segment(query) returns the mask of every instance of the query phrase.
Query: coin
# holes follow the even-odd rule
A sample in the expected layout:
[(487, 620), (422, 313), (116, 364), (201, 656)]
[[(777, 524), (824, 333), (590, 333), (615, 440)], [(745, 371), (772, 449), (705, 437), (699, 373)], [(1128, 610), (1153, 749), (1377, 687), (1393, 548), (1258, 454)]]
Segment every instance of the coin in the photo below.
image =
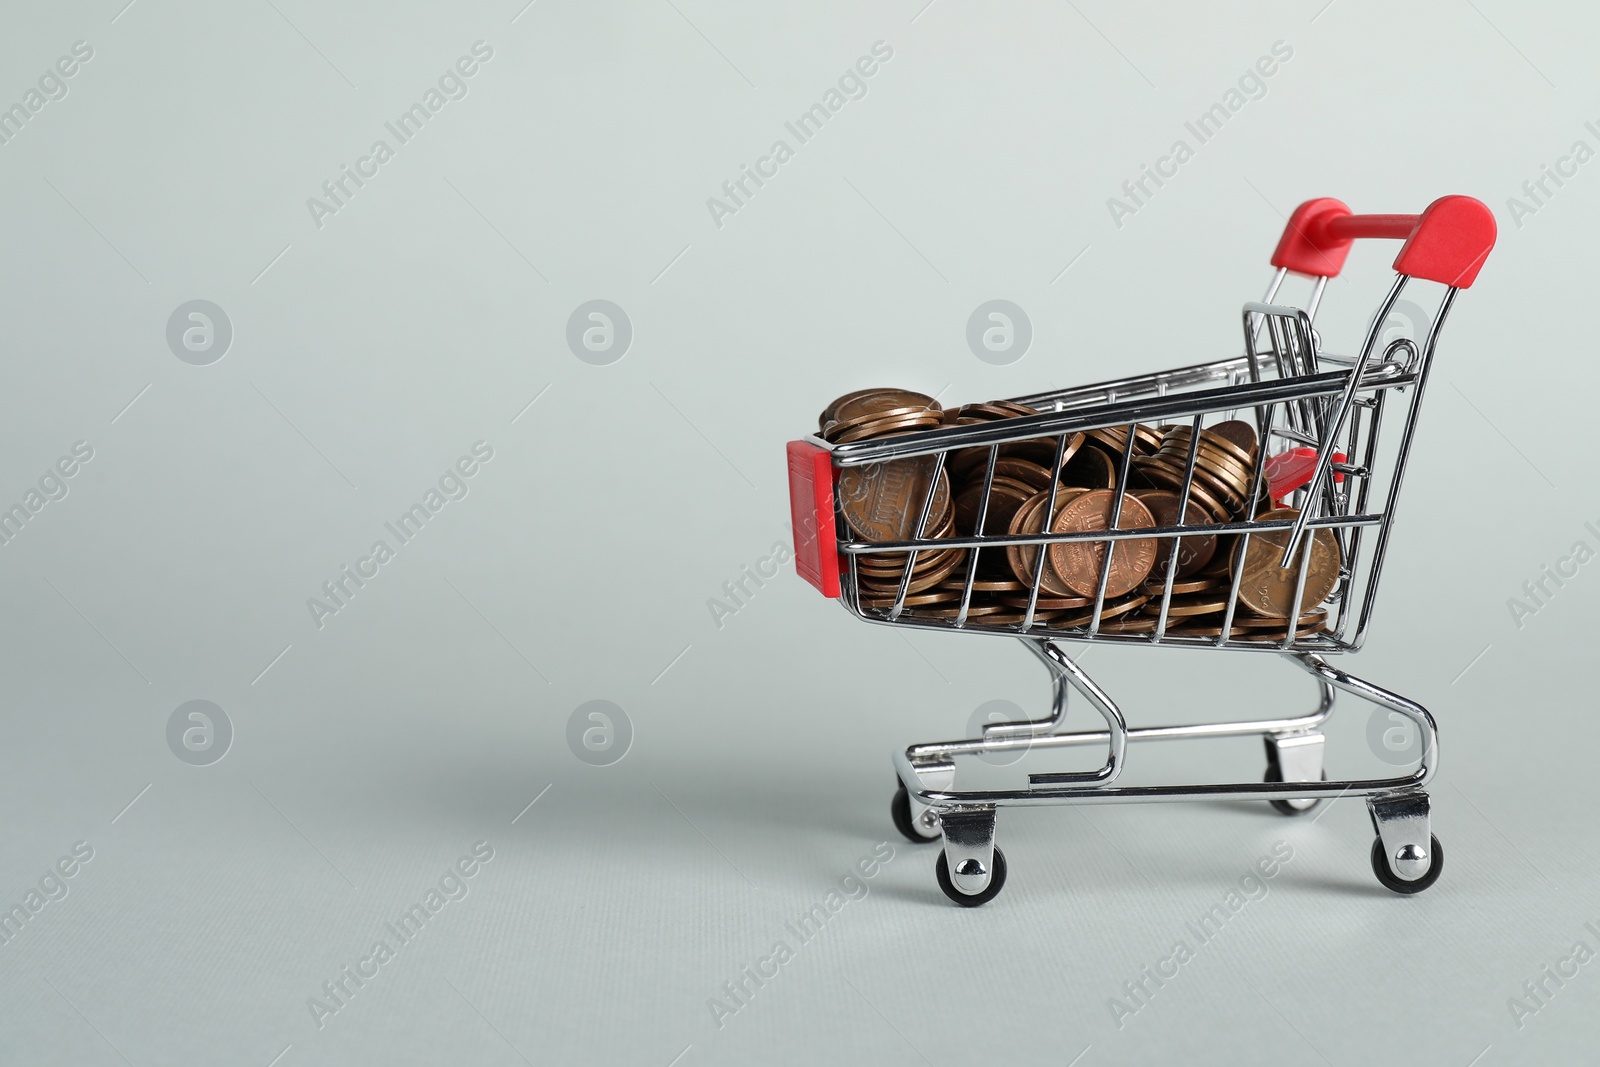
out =
[[(987, 580), (979, 578), (973, 581), (973, 592), (1014, 592), (1026, 588), (1022, 583), (1012, 580)], [(958, 580), (943, 587), (952, 589), (959, 593), (964, 589), (964, 580)]]
[[(1108, 619), (1128, 614), (1147, 604), (1150, 598), (1142, 593), (1115, 600), (1108, 599), (1103, 605), (1100, 615), (1102, 622)], [(1092, 609), (1081, 613), (1065, 613), (1054, 622), (1058, 628), (1072, 629), (1088, 626), (1095, 617)]]
[[(1226, 589), (1225, 583), (1214, 577), (1199, 576), (1192, 578), (1175, 580), (1173, 584), (1173, 595), (1198, 593)], [(1154, 569), (1152, 577), (1144, 585), (1145, 591), (1156, 597), (1162, 596), (1165, 588), (1164, 575), (1159, 574), (1161, 569), (1159, 566)]]
[[(952, 603), (949, 594), (942, 591), (913, 594), (908, 594), (904, 602), (905, 607), (920, 606), (937, 606)], [(863, 595), (857, 601), (862, 608), (884, 609), (892, 608), (895, 600), (893, 595), (880, 597)]]
[(1051, 480), (1050, 472), (1047, 467), (1019, 457), (1005, 456), (997, 460), (995, 470), (997, 477), (1006, 476), (1031, 487), (1036, 491), (1049, 487)]
[[(1240, 602), (1262, 616), (1287, 617), (1293, 608), (1300, 563), (1307, 558), (1305, 585), (1300, 601), (1302, 611), (1318, 606), (1332, 593), (1338, 582), (1341, 563), (1338, 542), (1331, 529), (1322, 526), (1303, 539), (1299, 551), (1286, 569), (1278, 566), (1291, 531), (1283, 529), (1252, 535), (1247, 544), (1241, 538), (1240, 547), (1233, 552), (1232, 568), (1243, 573), (1238, 594)], [(1280, 508), (1257, 515), (1256, 521), (1294, 520), (1300, 514), (1295, 508)]]
[[(1152, 574), (1159, 575), (1164, 579), (1174, 540), (1179, 544), (1177, 570), (1178, 577), (1186, 577), (1200, 570), (1211, 560), (1216, 548), (1216, 536), (1209, 533), (1179, 538), (1159, 538)], [(1130, 490), (1150, 512), (1157, 526), (1178, 526), (1179, 493), (1168, 489)], [(1213, 521), (1201, 505), (1191, 500), (1186, 510), (1183, 524), (1202, 525)]]
[[(1199, 616), (1224, 611), (1227, 604), (1226, 595), (1218, 596), (1214, 592), (1181, 596), (1175, 595), (1171, 598), (1168, 608), (1169, 617)], [(1153, 595), (1145, 610), (1152, 615), (1159, 615), (1160, 611), (1159, 595)]]
[[(1096, 595), (1103, 561), (1107, 558), (1106, 541), (1056, 542), (1050, 546), (1049, 558), (1063, 585), (1073, 593), (1088, 596)], [(1119, 596), (1135, 588), (1149, 575), (1158, 548), (1154, 539), (1140, 538), (1114, 542), (1107, 573), (1106, 596)], [(1052, 523), (1052, 533), (1083, 532), (1108, 529), (1117, 494), (1108, 488), (1084, 491), (1067, 503)], [(1118, 529), (1139, 529), (1155, 526), (1148, 509), (1134, 495), (1124, 495)]]
[(885, 417), (858, 423), (832, 423), (824, 430), (824, 438), (839, 444), (887, 436), (894, 434), (938, 427), (940, 423), (938, 416), (925, 413), (912, 413)]
[[(997, 484), (992, 488), (989, 498), (989, 507), (984, 520), (985, 534), (1005, 533), (1015, 512), (1037, 492), (1013, 483), (1001, 484), (997, 478)], [(955, 499), (955, 530), (963, 537), (977, 534), (978, 515), (983, 499), (983, 488), (980, 482), (963, 489)]]
[[(1056, 611), (1070, 609), (1078, 609), (1093, 604), (1093, 598), (1081, 596), (1054, 597), (1041, 594), (1035, 604), (1036, 610)], [(999, 602), (1005, 605), (1025, 609), (1028, 605), (1028, 597), (1024, 595), (1004, 595), (999, 597)]]
[(1062, 465), (1061, 484), (1086, 488), (1112, 488), (1116, 483), (1116, 467), (1111, 456), (1099, 449), (1082, 449), (1069, 457)]
[(833, 411), (833, 420), (840, 423), (846, 423), (920, 411), (927, 411), (942, 417), (942, 409), (934, 398), (913, 391), (897, 389), (884, 389), (842, 398)]
[[(1253, 452), (1243, 447), (1229, 436), (1218, 433), (1214, 428), (1201, 428), (1201, 444), (1208, 444), (1227, 455), (1248, 469), (1253, 468), (1255, 459)], [(1186, 448), (1188, 439), (1192, 432), (1192, 427), (1187, 425), (1173, 426), (1168, 435), (1180, 438)], [(1254, 431), (1248, 425), (1236, 422), (1236, 425), (1243, 426), (1254, 438)], [(1237, 434), (1238, 430), (1230, 429), (1230, 434)]]
[(1213, 433), (1229, 441), (1237, 446), (1249, 462), (1253, 463), (1256, 452), (1257, 437), (1254, 427), (1248, 423), (1240, 420), (1229, 420), (1207, 428)]
[(877, 394), (889, 393), (898, 391), (887, 387), (881, 387), (858, 390), (845, 394), (835, 399), (824, 408), (819, 417), (819, 428), (826, 428), (827, 424), (836, 421), (838, 408), (843, 404), (855, 400)]
[[(1182, 469), (1174, 470), (1162, 460), (1152, 457), (1134, 457), (1133, 468), (1151, 488), (1166, 488), (1181, 491), (1183, 484)], [(1198, 479), (1190, 483), (1190, 498), (1197, 501), (1215, 517), (1220, 517), (1224, 522), (1230, 519), (1235, 512), (1206, 487), (1207, 483)]]
[[(1051, 495), (1047, 489), (1035, 495), (1017, 511), (1008, 529), (1010, 535), (1039, 534), (1043, 528), (1045, 507)], [(1038, 545), (1012, 545), (1005, 548), (1007, 560), (1014, 575), (1030, 589), (1034, 579), (1034, 571), (1039, 559)], [(1059, 596), (1071, 596), (1074, 592), (1065, 586), (1051, 564), (1046, 552), (1040, 576), (1040, 589)], [(1058, 488), (1055, 492), (1056, 509), (1058, 514), (1068, 502), (1087, 491), (1073, 488)]]
[(930, 485), (935, 486), (929, 525), (951, 508), (948, 477), (940, 470), (935, 484), (936, 456), (922, 456), (847, 467), (840, 472), (838, 488), (841, 509), (851, 530), (867, 542), (910, 540)]

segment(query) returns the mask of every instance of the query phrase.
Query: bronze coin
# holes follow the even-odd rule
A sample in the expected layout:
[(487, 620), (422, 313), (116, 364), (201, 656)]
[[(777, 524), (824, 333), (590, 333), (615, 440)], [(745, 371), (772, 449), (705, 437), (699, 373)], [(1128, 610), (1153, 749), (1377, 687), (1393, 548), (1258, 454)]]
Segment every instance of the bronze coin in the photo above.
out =
[[(973, 585), (974, 592), (1015, 592), (1025, 588), (1022, 583), (1014, 580), (988, 580), (980, 578), (974, 580)], [(945, 588), (952, 588), (959, 593), (964, 587), (964, 579), (946, 584)]]
[(1040, 414), (1039, 410), (1028, 405), (1008, 400), (995, 400), (990, 402), (985, 406), (1010, 413), (1012, 417), (1023, 417)]
[[(1213, 593), (1198, 594), (1172, 597), (1168, 609), (1168, 617), (1202, 616), (1224, 611), (1227, 604), (1226, 594), (1219, 596)], [(1160, 615), (1160, 595), (1152, 595), (1150, 601), (1146, 606), (1146, 612), (1152, 615)]]
[(840, 444), (888, 436), (895, 434), (939, 427), (940, 423), (937, 417), (930, 417), (926, 414), (911, 414), (888, 417), (856, 424), (834, 423), (829, 425), (822, 435), (829, 441)]
[[(1024, 487), (1019, 488), (1015, 483), (1000, 483), (998, 479), (989, 496), (989, 506), (984, 522), (986, 534), (1000, 534), (1007, 531), (1012, 518), (1020, 507), (1038, 491)], [(983, 498), (982, 482), (967, 487), (958, 494), (955, 501), (955, 529), (960, 536), (974, 536), (977, 532), (976, 527)]]
[[(1048, 469), (1056, 462), (1056, 455), (1060, 445), (1058, 437), (1044, 437), (1009, 443), (1001, 447), (1001, 455), (1025, 459)], [(1068, 437), (1061, 461), (1063, 466), (1082, 447), (1084, 439), (1083, 435), (1078, 434)]]
[(913, 391), (896, 389), (885, 389), (852, 396), (842, 400), (833, 411), (833, 420), (840, 423), (850, 423), (921, 411), (942, 417), (942, 409), (934, 398)]
[[(958, 550), (947, 562), (926, 573), (915, 569), (907, 588), (907, 593), (920, 593), (934, 588), (950, 575), (962, 561), (964, 550)], [(861, 583), (862, 588), (880, 595), (894, 596), (898, 589), (899, 577), (895, 576), (894, 580), (887, 582), (869, 582), (863, 579)]]
[[(1109, 599), (1103, 604), (1100, 616), (1102, 621), (1131, 613), (1148, 603), (1149, 597), (1141, 593), (1116, 600)], [(1092, 607), (1089, 611), (1074, 613), (1063, 613), (1055, 622), (1056, 627), (1071, 629), (1088, 626), (1094, 618)]]
[(837, 420), (837, 412), (840, 406), (848, 402), (876, 394), (886, 394), (900, 391), (887, 387), (879, 387), (859, 390), (848, 393), (836, 398), (825, 407), (819, 417), (819, 428), (825, 428), (828, 424)]
[[(1216, 432), (1215, 428), (1202, 428), (1200, 437), (1203, 445), (1209, 445), (1227, 455), (1247, 469), (1253, 468), (1255, 458), (1253, 452), (1243, 448), (1229, 437)], [(1168, 435), (1181, 439), (1186, 449), (1192, 429), (1189, 425), (1180, 425), (1172, 428)], [(1250, 433), (1254, 436), (1253, 428)]]
[[(1189, 576), (1203, 568), (1213, 557), (1216, 546), (1216, 535), (1203, 534), (1174, 539), (1157, 538), (1158, 546), (1152, 573), (1164, 579), (1174, 540), (1179, 544), (1177, 573), (1180, 578)], [(1173, 490), (1163, 489), (1147, 490), (1129, 490), (1149, 509), (1156, 526), (1178, 526), (1179, 494)], [(1193, 525), (1211, 523), (1212, 519), (1202, 506), (1191, 499), (1186, 510), (1185, 523)]]
[[(1078, 541), (1052, 544), (1048, 555), (1056, 573), (1068, 590), (1079, 595), (1094, 596), (1098, 587), (1102, 563), (1107, 558), (1107, 541)], [(1140, 538), (1113, 542), (1105, 592), (1107, 596), (1121, 596), (1138, 586), (1150, 574), (1157, 548), (1155, 539)], [(1052, 523), (1052, 533), (1083, 532), (1108, 529), (1116, 496), (1112, 489), (1087, 490), (1066, 504)], [(1124, 495), (1118, 529), (1148, 528), (1155, 525), (1149, 511), (1134, 495)]]
[(948, 477), (940, 470), (935, 484), (936, 456), (923, 456), (848, 467), (841, 470), (837, 488), (841, 509), (851, 530), (864, 540), (871, 542), (910, 540), (930, 485), (936, 486), (928, 524), (933, 525), (951, 510)]
[[(1181, 492), (1183, 481), (1181, 468), (1175, 470), (1157, 457), (1135, 457), (1133, 461), (1134, 469), (1153, 488), (1167, 488)], [(1230, 521), (1235, 512), (1222, 501), (1201, 480), (1197, 479), (1191, 483), (1191, 501), (1197, 501), (1219, 521)]]
[(1247, 462), (1253, 463), (1256, 454), (1257, 436), (1254, 426), (1242, 420), (1229, 420), (1207, 428), (1213, 433), (1237, 446), (1241, 453), (1248, 458)]
[[(1026, 618), (1025, 612), (989, 614), (983, 617), (980, 623), (985, 627), (1003, 627), (1020, 626)], [(1033, 618), (1033, 629), (1045, 628), (1055, 616), (1051, 613), (1043, 612), (1036, 612)]]
[(1019, 457), (1007, 456), (996, 460), (996, 477), (1005, 476), (1032, 487), (1036, 492), (1049, 486), (1051, 479), (1050, 472), (1047, 467)]
[[(1079, 596), (1059, 597), (1047, 596), (1042, 593), (1035, 604), (1036, 610), (1058, 611), (1072, 609), (1079, 609), (1093, 604), (1093, 598)], [(1028, 606), (1028, 597), (1024, 594), (1019, 595), (1003, 595), (998, 598), (999, 602), (1008, 606), (1024, 609)]]
[[(1175, 580), (1173, 584), (1173, 595), (1189, 594), (1225, 590), (1227, 587), (1225, 582), (1215, 577), (1198, 576), (1198, 577)], [(1159, 573), (1162, 568), (1158, 567), (1153, 572), (1152, 577), (1145, 583), (1144, 590), (1156, 598), (1160, 598), (1165, 590), (1164, 575)]]
[(1123, 617), (1102, 622), (1099, 632), (1105, 634), (1153, 634), (1157, 628), (1159, 620), (1153, 617), (1145, 615)]
[[(1010, 535), (1037, 534), (1042, 532), (1045, 507), (1051, 494), (1046, 490), (1039, 493), (1018, 509), (1008, 530)], [(1038, 560), (1038, 545), (1012, 545), (1005, 548), (1006, 557), (1014, 576), (1028, 588), (1032, 587), (1035, 566)], [(1062, 597), (1074, 595), (1073, 591), (1066, 587), (1051, 564), (1046, 552), (1040, 579), (1040, 589)], [(1073, 488), (1056, 488), (1056, 509), (1058, 514), (1068, 502), (1087, 491)]]
[(1108, 453), (1099, 449), (1085, 448), (1074, 453), (1063, 463), (1061, 481), (1065, 485), (1094, 489), (1115, 487), (1118, 460), (1114, 461)]
[[(916, 616), (920, 618), (945, 618), (954, 619), (960, 616), (959, 605), (943, 607), (921, 608), (916, 611)], [(968, 618), (977, 618), (1002, 613), (1006, 610), (1002, 606), (994, 604), (974, 604), (969, 606), (967, 614)]]
[[(937, 606), (949, 604), (952, 600), (948, 594), (942, 591), (906, 595), (904, 603), (905, 607), (920, 606)], [(891, 609), (895, 599), (894, 595), (884, 596), (875, 596), (862, 595), (859, 599), (859, 605), (864, 608), (881, 609)]]
[[(1289, 541), (1289, 530), (1276, 530), (1252, 535), (1247, 547), (1242, 538), (1233, 554), (1232, 566), (1245, 574), (1239, 585), (1239, 602), (1257, 614), (1280, 618), (1287, 616), (1294, 606), (1295, 584), (1299, 577), (1300, 562), (1310, 552), (1310, 560), (1306, 565), (1305, 591), (1300, 600), (1301, 612), (1321, 604), (1339, 583), (1339, 542), (1332, 530), (1324, 526), (1301, 538), (1299, 554), (1285, 567), (1277, 566)], [(1256, 522), (1271, 522), (1297, 518), (1300, 513), (1293, 508), (1279, 508), (1256, 515)]]

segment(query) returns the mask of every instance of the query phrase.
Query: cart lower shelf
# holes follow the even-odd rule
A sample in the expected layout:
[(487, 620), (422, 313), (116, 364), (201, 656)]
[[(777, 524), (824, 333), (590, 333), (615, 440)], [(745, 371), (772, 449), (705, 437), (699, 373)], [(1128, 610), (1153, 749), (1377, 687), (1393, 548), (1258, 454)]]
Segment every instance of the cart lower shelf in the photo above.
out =
[[(1301, 652), (1284, 656), (1318, 680), (1321, 699), (1313, 713), (1292, 718), (1129, 729), (1119, 707), (1049, 639), (1023, 638), (1023, 642), (1052, 672), (1054, 700), (1049, 718), (988, 725), (981, 738), (917, 744), (894, 756), (898, 784), (890, 808), (896, 828), (912, 843), (943, 843), (936, 864), (937, 883), (951, 900), (968, 908), (986, 903), (999, 894), (1008, 875), (1005, 856), (995, 843), (997, 809), (1007, 806), (1233, 799), (1265, 801), (1285, 816), (1304, 816), (1331, 798), (1365, 796), (1375, 831), (1370, 863), (1379, 882), (1396, 893), (1415, 894), (1436, 883), (1443, 870), (1443, 850), (1430, 828), (1428, 784), (1436, 767), (1437, 729), (1431, 714), (1419, 704), (1335, 668), (1318, 655)], [(1328, 781), (1323, 767), (1324, 725), (1340, 691), (1407, 717), (1420, 731), (1421, 759), (1413, 773), (1393, 778)], [(1267, 765), (1261, 782), (1179, 785), (1116, 786), (1128, 742), (1255, 735), (1263, 738)], [(1032, 773), (1025, 789), (956, 790), (955, 758), (1079, 745), (1106, 745), (1108, 758), (1097, 771)], [(1107, 721), (1104, 730), (1062, 731), (1070, 691), (1085, 697)]]

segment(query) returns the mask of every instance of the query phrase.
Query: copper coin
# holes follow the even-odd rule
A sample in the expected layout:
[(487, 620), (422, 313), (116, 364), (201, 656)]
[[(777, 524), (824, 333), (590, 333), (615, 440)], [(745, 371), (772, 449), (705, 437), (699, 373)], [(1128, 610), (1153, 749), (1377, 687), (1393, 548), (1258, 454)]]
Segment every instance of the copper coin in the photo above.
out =
[[(1251, 451), (1242, 447), (1228, 436), (1217, 433), (1215, 428), (1201, 428), (1201, 444), (1208, 444), (1226, 454), (1248, 469), (1254, 466), (1255, 457)], [(1180, 425), (1173, 428), (1168, 435), (1180, 438), (1186, 448), (1193, 427), (1186, 425)], [(1251, 436), (1254, 437), (1254, 431), (1250, 430)]]
[(995, 400), (990, 402), (985, 406), (1003, 411), (1010, 412), (1012, 417), (1023, 417), (1040, 414), (1039, 410), (1028, 405), (1009, 400)]
[[(1037, 491), (1006, 484), (996, 484), (990, 492), (988, 510), (984, 520), (985, 534), (998, 534), (1006, 532), (1015, 513)], [(962, 536), (974, 536), (977, 532), (978, 516), (983, 499), (982, 483), (970, 486), (957, 495), (955, 503), (955, 530)]]
[[(1015, 612), (1013, 613), (997, 613), (984, 616), (981, 621), (982, 625), (986, 627), (1003, 627), (1020, 626), (1025, 620), (1026, 616), (1025, 612)], [(1033, 618), (1033, 630), (1045, 627), (1053, 620), (1054, 615), (1046, 612), (1036, 612)]]
[(848, 402), (877, 394), (886, 394), (900, 391), (887, 387), (879, 387), (859, 390), (848, 393), (834, 399), (824, 408), (819, 417), (819, 427), (825, 428), (827, 424), (837, 420), (837, 412), (840, 406)]
[[(1215, 577), (1198, 576), (1198, 577), (1175, 580), (1173, 584), (1173, 595), (1191, 594), (1221, 590), (1226, 588), (1226, 583)], [(1157, 598), (1162, 596), (1165, 588), (1164, 577), (1156, 567), (1152, 578), (1145, 583), (1144, 590)]]
[[(1183, 480), (1181, 469), (1175, 471), (1163, 461), (1153, 457), (1135, 457), (1133, 461), (1134, 470), (1154, 488), (1166, 488), (1181, 491)], [(1230, 521), (1234, 511), (1215, 495), (1203, 482), (1197, 480), (1191, 484), (1190, 499), (1196, 501), (1220, 521)]]
[(1064, 485), (1095, 489), (1115, 487), (1117, 463), (1106, 451), (1087, 448), (1078, 451), (1063, 463), (1061, 480)]
[[(1216, 535), (1203, 534), (1179, 538), (1157, 538), (1158, 546), (1152, 573), (1164, 579), (1174, 540), (1179, 544), (1177, 573), (1179, 577), (1188, 577), (1203, 568), (1213, 557), (1216, 546)], [(1179, 494), (1172, 489), (1130, 490), (1149, 509), (1156, 526), (1178, 526)], [(1194, 525), (1210, 523), (1212, 519), (1202, 506), (1191, 499), (1186, 511), (1184, 524)]]
[[(1176, 596), (1171, 598), (1168, 608), (1168, 617), (1201, 616), (1224, 611), (1227, 604), (1226, 595), (1218, 596), (1212, 593), (1194, 595)], [(1160, 615), (1160, 595), (1153, 595), (1145, 610), (1151, 615)]]
[(921, 410), (942, 416), (942, 408), (933, 397), (907, 390), (895, 389), (884, 389), (860, 395), (851, 396), (838, 403), (833, 412), (834, 420), (844, 423), (887, 416)]
[[(974, 592), (1014, 592), (1025, 588), (1022, 583), (1012, 580), (988, 580), (980, 578), (974, 580), (973, 585)], [(946, 588), (952, 588), (959, 592), (964, 586), (964, 579), (947, 585)]]
[[(952, 603), (951, 597), (947, 593), (941, 591), (906, 595), (904, 603), (905, 607), (920, 606), (938, 606)], [(882, 609), (892, 608), (895, 599), (893, 595), (883, 597), (862, 595), (857, 603), (864, 608)]]
[(922, 414), (911, 414), (852, 424), (836, 423), (830, 424), (823, 435), (829, 441), (842, 444), (919, 430), (937, 428), (940, 424), (938, 418)]
[[(1299, 552), (1286, 569), (1278, 566), (1291, 532), (1285, 529), (1252, 535), (1247, 546), (1243, 540), (1233, 554), (1232, 566), (1243, 574), (1238, 595), (1240, 602), (1258, 614), (1278, 618), (1288, 616), (1293, 608), (1300, 563), (1307, 558), (1305, 586), (1300, 601), (1302, 611), (1318, 606), (1332, 593), (1338, 582), (1341, 562), (1338, 542), (1331, 528), (1322, 527), (1303, 538)], [(1261, 513), (1255, 521), (1293, 520), (1300, 514), (1296, 509), (1282, 508)]]
[(1103, 634), (1153, 634), (1157, 628), (1159, 619), (1145, 615), (1118, 618), (1103, 622), (1098, 631)]
[[(1100, 615), (1102, 622), (1108, 619), (1129, 614), (1148, 603), (1149, 597), (1141, 593), (1114, 601), (1108, 599), (1103, 605)], [(1094, 613), (1092, 609), (1086, 612), (1076, 613), (1065, 613), (1055, 621), (1055, 625), (1061, 628), (1073, 628), (1086, 627), (1093, 621)]]
[(1006, 476), (1033, 487), (1035, 492), (1048, 487), (1051, 481), (1050, 471), (1047, 467), (1019, 457), (1007, 456), (997, 460), (995, 469), (997, 476)]
[(1252, 464), (1256, 454), (1257, 436), (1254, 426), (1242, 420), (1229, 420), (1207, 428), (1213, 433), (1235, 444)]
[[(946, 563), (925, 574), (915, 571), (907, 587), (907, 593), (920, 593), (936, 587), (955, 570), (962, 560), (962, 555), (955, 555)], [(899, 580), (897, 576), (892, 582), (885, 583), (862, 581), (861, 585), (863, 589), (882, 595), (894, 596), (898, 590)]]
[[(1087, 596), (1096, 595), (1103, 561), (1107, 558), (1106, 541), (1058, 542), (1050, 546), (1049, 557), (1056, 573), (1071, 592)], [(1135, 588), (1149, 575), (1157, 550), (1155, 539), (1140, 538), (1113, 542), (1107, 574), (1106, 596), (1120, 596)], [(1109, 529), (1116, 492), (1108, 489), (1087, 490), (1066, 504), (1051, 525), (1052, 533), (1083, 532)], [(1134, 495), (1126, 494), (1123, 499), (1118, 529), (1150, 528), (1155, 524), (1148, 509)]]
[(923, 456), (848, 467), (841, 471), (838, 483), (840, 507), (851, 530), (865, 541), (900, 541), (913, 539), (917, 521), (930, 486), (935, 487), (929, 519), (930, 525), (949, 512), (951, 505), (948, 477), (940, 470), (935, 484), (936, 456)]
[[(917, 609), (916, 616), (920, 618), (945, 618), (954, 619), (960, 616), (959, 604), (954, 606)], [(968, 609), (967, 614), (968, 618), (977, 618), (1002, 613), (1006, 610), (1002, 606), (994, 604), (971, 604)]]
[[(1040, 491), (1017, 511), (1008, 530), (1010, 535), (1039, 534), (1043, 529), (1045, 507), (1050, 497), (1049, 491)], [(1013, 545), (1005, 547), (1006, 557), (1014, 576), (1031, 589), (1034, 578), (1034, 571), (1039, 560), (1038, 545)], [(1041, 590), (1060, 596), (1074, 596), (1074, 591), (1067, 588), (1055, 571), (1046, 552), (1039, 582)], [(1057, 488), (1054, 507), (1058, 513), (1072, 500), (1088, 491), (1074, 488)]]
[[(1080, 596), (1058, 597), (1047, 596), (1042, 593), (1035, 603), (1036, 610), (1056, 611), (1082, 608), (1093, 604), (1093, 598)], [(1028, 605), (1028, 597), (1024, 595), (1003, 595), (998, 598), (1000, 603), (1013, 607), (1025, 609)]]

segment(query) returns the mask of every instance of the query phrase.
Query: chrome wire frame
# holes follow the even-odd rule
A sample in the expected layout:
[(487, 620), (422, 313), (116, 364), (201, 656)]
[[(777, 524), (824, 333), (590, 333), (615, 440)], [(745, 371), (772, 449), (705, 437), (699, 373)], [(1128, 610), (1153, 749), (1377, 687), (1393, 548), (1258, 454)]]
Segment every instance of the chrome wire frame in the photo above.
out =
[[(1351, 795), (1368, 796), (1376, 825), (1390, 826), (1395, 803), (1421, 794), (1437, 765), (1437, 729), (1432, 715), (1419, 704), (1330, 666), (1325, 656), (1359, 650), (1364, 641), (1438, 337), (1458, 290), (1447, 288), (1424, 339), (1400, 338), (1377, 351), (1384, 325), (1409, 278), (1400, 274), (1371, 319), (1357, 357), (1322, 352), (1313, 322), (1326, 282), (1317, 281), (1305, 310), (1274, 302), (1286, 272), (1279, 270), (1262, 302), (1247, 303), (1242, 311), (1246, 355), (1149, 374), (1013, 398), (1041, 411), (1041, 415), (936, 429), (838, 446), (816, 438), (838, 468), (920, 456), (937, 456), (937, 466), (918, 515), (916, 540), (888, 543), (856, 540), (840, 516), (837, 547), (846, 564), (841, 601), (866, 622), (942, 632), (983, 633), (1020, 639), (1051, 671), (1054, 697), (1048, 718), (986, 725), (981, 738), (917, 744), (894, 754), (895, 769), (917, 811), (937, 811), (946, 822), (949, 849), (951, 819), (977, 814), (992, 846), (992, 811), (996, 806), (1218, 799), (1307, 801)], [(1231, 638), (1241, 576), (1235, 574), (1218, 638), (1167, 632), (1179, 551), (1169, 551), (1156, 629), (1148, 634), (1105, 633), (1099, 630), (1112, 551), (1105, 552), (1090, 624), (1059, 631), (1034, 624), (1046, 546), (1066, 542), (1238, 535), (1240, 559), (1252, 536), (1287, 529), (1289, 542), (1280, 565), (1286, 567), (1305, 532), (1331, 529), (1342, 554), (1337, 584), (1329, 600), (1336, 614), (1325, 633), (1296, 633), (1311, 552), (1303, 552), (1285, 638), (1250, 642)], [(1109, 531), (923, 538), (946, 457), (958, 450), (988, 448), (976, 531), (984, 530), (1000, 445), (1056, 437), (1057, 470), (1071, 435), (1101, 427), (1126, 430)], [(1066, 654), (1058, 642), (1096, 642), (1278, 653), (1312, 676), (1320, 691), (1316, 709), (1301, 715), (1261, 720), (1130, 728), (1118, 706)], [(1187, 523), (1199, 438), (1207, 416), (1233, 417), (1253, 412), (1261, 460), (1281, 444), (1318, 449), (1312, 480), (1293, 494), (1294, 520)], [(1288, 780), (1213, 784), (1122, 786), (1114, 784), (1123, 769), (1127, 742), (1261, 735), (1273, 754), (1311, 742), (1315, 753)], [(1322, 727), (1338, 691), (1406, 716), (1420, 732), (1422, 757), (1412, 773), (1383, 779), (1320, 781)], [(1182, 423), (1192, 428), (1175, 526), (1116, 530), (1127, 490), (1136, 423)], [(954, 757), (1104, 744), (1108, 755), (1097, 771), (1030, 773), (1027, 788), (955, 790)], [(1026, 614), (1020, 624), (999, 628), (968, 617), (979, 554), (1016, 545), (1038, 546)], [(969, 548), (957, 618), (928, 620), (903, 613), (913, 562), (920, 551)], [(857, 555), (905, 553), (907, 564), (891, 611), (881, 613), (861, 607)], [(1387, 459), (1379, 447), (1385, 406), (1409, 390), (1399, 445)], [(1104, 718), (1105, 729), (1064, 731), (1069, 692), (1076, 690)], [(1249, 500), (1260, 500), (1265, 462), (1257, 460)], [(1374, 510), (1372, 487), (1386, 481), (1382, 507)], [(1051, 495), (1042, 529), (1049, 531), (1056, 501)]]

